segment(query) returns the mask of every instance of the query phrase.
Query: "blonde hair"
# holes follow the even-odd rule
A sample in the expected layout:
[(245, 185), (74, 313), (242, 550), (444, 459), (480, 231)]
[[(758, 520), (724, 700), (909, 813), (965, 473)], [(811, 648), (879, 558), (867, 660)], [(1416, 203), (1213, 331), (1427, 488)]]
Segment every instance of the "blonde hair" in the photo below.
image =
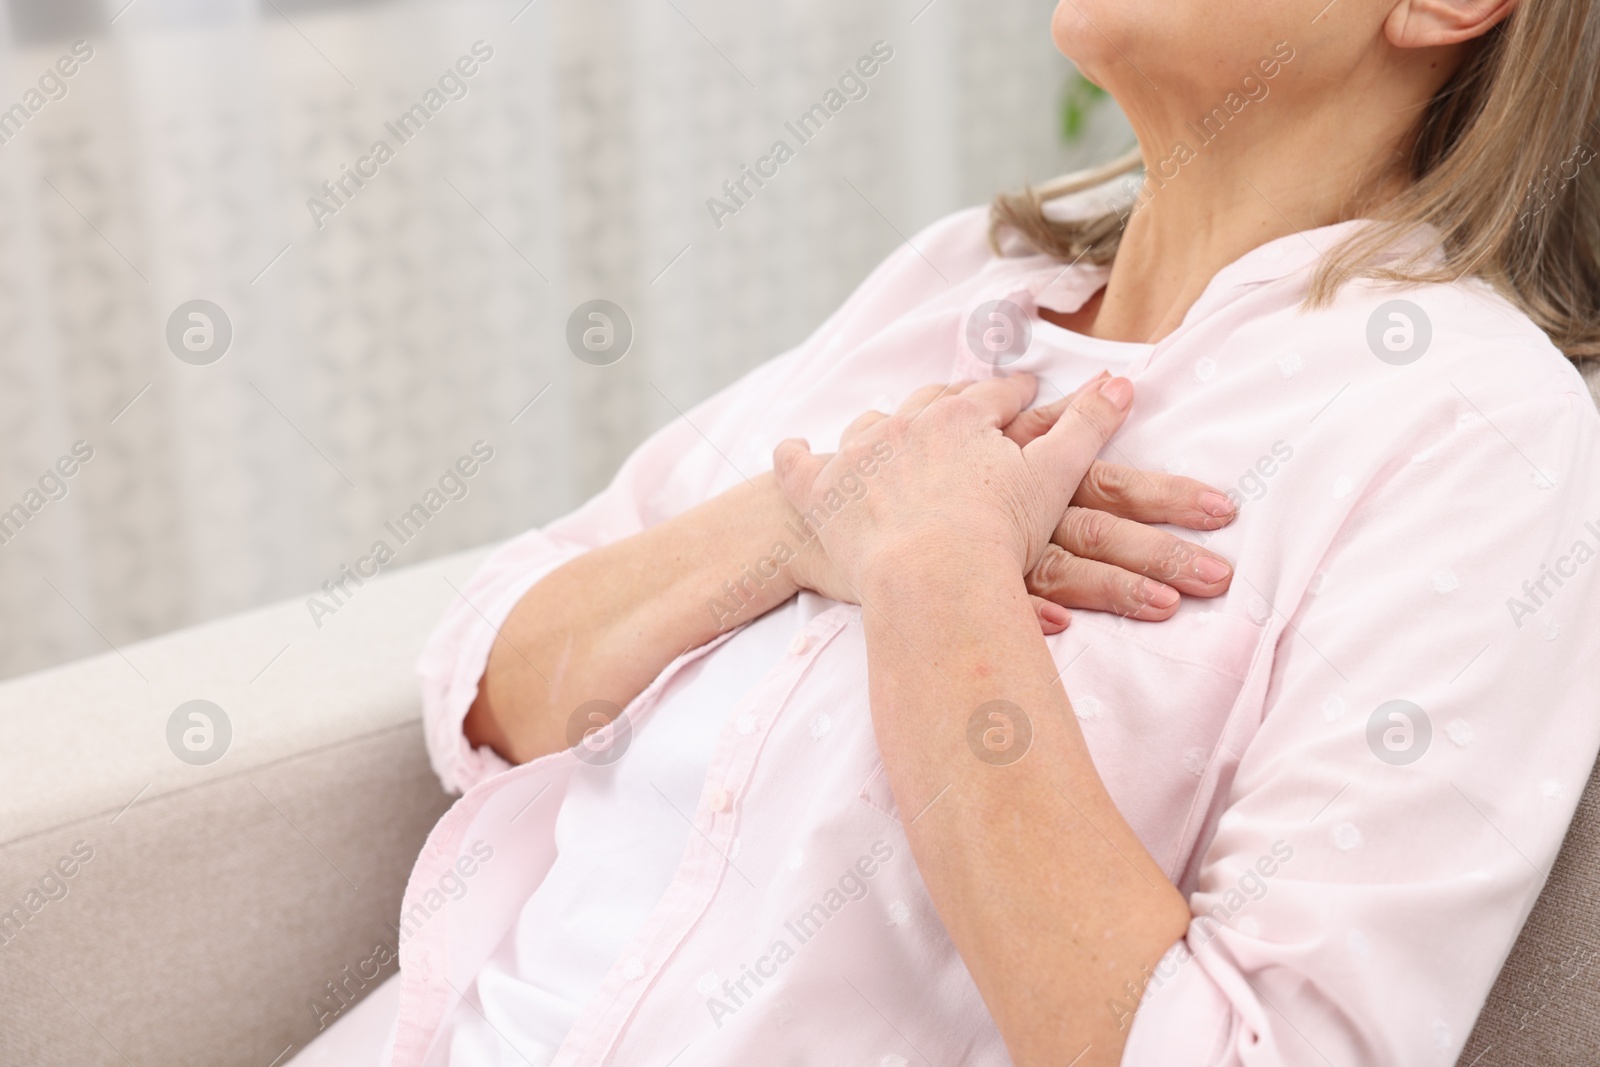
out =
[[(1326, 306), (1345, 280), (1360, 277), (1407, 283), (1452, 282), (1469, 275), (1483, 278), (1529, 316), (1574, 361), (1600, 357), (1600, 162), (1594, 145), (1600, 135), (1600, 11), (1593, 0), (1525, 0), (1504, 24), (1488, 33), (1424, 110), (1409, 158), (1410, 184), (1381, 205), (1348, 204), (1375, 222), (1329, 253), (1313, 280), (1308, 306)], [(996, 198), (991, 208), (990, 235), (997, 252), (1005, 231), (1015, 233), (1032, 251), (1103, 265), (1113, 260), (1132, 205), (1079, 217), (1050, 217), (1044, 207), (1051, 201), (1137, 171), (1144, 164), (1137, 149), (1104, 166)], [(1378, 255), (1400, 237), (1430, 225), (1442, 237), (1442, 258), (1430, 264), (1426, 247), (1399, 262), (1378, 263)]]

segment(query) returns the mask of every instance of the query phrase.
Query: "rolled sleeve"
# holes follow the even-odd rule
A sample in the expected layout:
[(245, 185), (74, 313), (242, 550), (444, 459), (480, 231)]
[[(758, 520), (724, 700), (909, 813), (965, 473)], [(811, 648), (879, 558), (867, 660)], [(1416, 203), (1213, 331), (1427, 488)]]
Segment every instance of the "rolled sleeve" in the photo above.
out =
[(446, 790), (458, 793), (511, 766), (488, 746), (470, 746), (463, 733), (463, 721), (476, 697), (492, 646), (512, 609), (538, 581), (588, 549), (582, 546), (561, 543), (543, 531), (533, 529), (497, 549), (457, 594), (423, 651), (418, 670), (422, 684), (426, 746), (432, 767)]
[(586, 552), (623, 539), (711, 498), (741, 476), (709, 442), (750, 433), (745, 422), (766, 412), (803, 352), (796, 350), (762, 366), (654, 434), (629, 457), (612, 483), (578, 510), (546, 526), (522, 534), (497, 549), (457, 595), (424, 649), (418, 668), (423, 685), (425, 731), (430, 759), (446, 790), (462, 792), (510, 765), (487, 747), (472, 748), (462, 733), (462, 723), (474, 699), (499, 630), (522, 597), (544, 577)]
[[(1124, 1052), (1123, 1064), (1157, 1064), (1168, 1065), (1223, 1063), (1239, 1013), (1219, 985), (1196, 961), (1186, 938), (1174, 944), (1154, 969), (1157, 975), (1168, 976), (1159, 987), (1152, 985), (1139, 1011)], [(1246, 1013), (1255, 1007), (1246, 997), (1240, 1003), (1240, 1010)], [(1230, 970), (1224, 967), (1221, 977), (1226, 981)]]

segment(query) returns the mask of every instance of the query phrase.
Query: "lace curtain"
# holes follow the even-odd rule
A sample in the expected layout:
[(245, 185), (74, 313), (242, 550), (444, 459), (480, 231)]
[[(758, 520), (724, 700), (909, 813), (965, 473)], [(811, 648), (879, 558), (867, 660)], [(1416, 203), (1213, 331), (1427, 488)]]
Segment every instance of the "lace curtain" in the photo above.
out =
[[(951, 210), (1125, 147), (1129, 136), (1115, 113), (1092, 114), (1079, 142), (1063, 144), (1060, 108), (1070, 69), (1048, 40), (1051, 0), (915, 0), (869, 4), (846, 0), (482, 0), (454, 3), (389, 0), (10, 0), (0, 34), (0, 284), (0, 677), (28, 671), (280, 598), (306, 595), (386, 541), (398, 566), (505, 537), (566, 511), (602, 486), (633, 445), (700, 399), (807, 335), (902, 237)], [(635, 336), (620, 362), (575, 359), (566, 338), (573, 309), (599, 298), (623, 308)], [(787, 127), (833, 91), (841, 105), (801, 146)], [(769, 158), (777, 139), (795, 146), (792, 159)], [(394, 527), (421, 503), (429, 521)], [(771, 174), (757, 187), (745, 166)]]

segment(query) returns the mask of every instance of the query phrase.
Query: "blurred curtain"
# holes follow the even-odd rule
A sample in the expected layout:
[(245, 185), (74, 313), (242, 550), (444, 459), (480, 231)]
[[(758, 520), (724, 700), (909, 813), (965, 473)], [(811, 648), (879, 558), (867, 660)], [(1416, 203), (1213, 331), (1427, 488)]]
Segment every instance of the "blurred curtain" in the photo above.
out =
[[(1050, 0), (862, 2), (850, 0), (475, 0), (457, 3), (369, 0), (11, 0), (0, 33), (0, 110), (18, 104), (0, 147), (0, 511), (22, 505), (29, 519), (0, 545), (0, 676), (23, 672), (282, 597), (307, 594), (383, 539), (396, 549), (395, 566), (508, 536), (571, 508), (603, 484), (633, 445), (700, 399), (804, 337), (901, 238), (950, 210), (1125, 146), (1128, 136), (1115, 115), (1092, 120), (1083, 143), (1063, 146), (1057, 109), (1070, 68), (1049, 42)], [(851, 103), (735, 216), (716, 226), (706, 204), (881, 39), (895, 50), (862, 99)], [(592, 297), (621, 304), (637, 329), (632, 351), (612, 367), (580, 363), (564, 343), (568, 314)], [(221, 307), (233, 331), (227, 354), (206, 366), (180, 361), (166, 340), (173, 310), (197, 298)], [(416, 503), (477, 440), (496, 452), (417, 538), (399, 546), (384, 525)], [(481, 40), (493, 54), (404, 145), (385, 130)], [(306, 203), (383, 138), (396, 151), (333, 215), (316, 219)], [(69, 479), (46, 476), (79, 440), (94, 453)], [(59, 75), (78, 40), (93, 54)]]

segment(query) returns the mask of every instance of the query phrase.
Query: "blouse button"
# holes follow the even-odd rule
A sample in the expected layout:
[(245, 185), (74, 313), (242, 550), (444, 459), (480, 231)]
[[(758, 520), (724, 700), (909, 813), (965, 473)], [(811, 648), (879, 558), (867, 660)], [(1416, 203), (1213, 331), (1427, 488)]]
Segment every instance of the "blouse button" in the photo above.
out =
[(736, 728), (738, 733), (744, 736), (748, 736), (754, 733), (757, 728), (757, 721), (753, 715), (747, 713), (740, 716), (736, 722)]
[(719, 813), (726, 812), (731, 804), (731, 797), (727, 790), (719, 788), (711, 794), (709, 802), (711, 810)]
[(636, 980), (643, 976), (645, 970), (643, 962), (637, 957), (630, 957), (623, 963), (622, 973), (625, 978), (631, 981)]
[(809, 645), (809, 639), (806, 633), (800, 632), (793, 637), (788, 646), (788, 651), (793, 655), (798, 656), (804, 653)]

